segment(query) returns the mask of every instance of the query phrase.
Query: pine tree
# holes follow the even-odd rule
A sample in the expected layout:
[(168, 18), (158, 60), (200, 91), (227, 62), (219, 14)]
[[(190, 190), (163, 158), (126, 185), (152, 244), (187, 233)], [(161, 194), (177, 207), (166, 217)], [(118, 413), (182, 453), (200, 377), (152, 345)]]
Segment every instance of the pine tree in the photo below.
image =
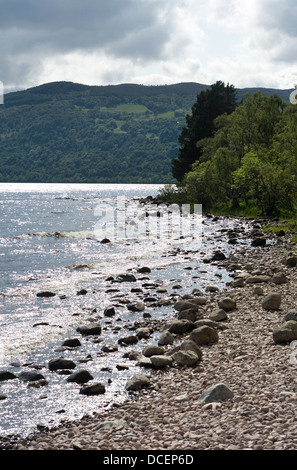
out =
[(186, 127), (183, 128), (178, 140), (180, 145), (178, 157), (172, 160), (172, 172), (173, 176), (178, 182), (182, 182), (184, 175), (191, 170), (191, 165), (196, 161), (200, 159), (202, 149), (196, 146), (197, 142), (205, 138), (212, 137), (215, 130), (214, 121), (216, 117), (225, 113), (230, 114), (235, 110), (236, 104), (236, 91), (233, 85), (225, 85), (222, 81), (218, 81), (205, 91), (202, 91), (197, 97), (197, 99), (192, 108), (192, 114), (186, 116)]

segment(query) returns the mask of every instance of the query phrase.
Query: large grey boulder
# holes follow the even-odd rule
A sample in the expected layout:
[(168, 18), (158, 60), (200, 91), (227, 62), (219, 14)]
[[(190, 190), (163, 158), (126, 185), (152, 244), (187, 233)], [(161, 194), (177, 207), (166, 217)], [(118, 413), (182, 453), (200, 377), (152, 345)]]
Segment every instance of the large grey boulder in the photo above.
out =
[(21, 381), (26, 382), (31, 382), (38, 381), (44, 379), (44, 376), (38, 372), (32, 371), (24, 371), (20, 373), (18, 377)]
[(183, 341), (179, 347), (179, 350), (182, 351), (190, 351), (195, 353), (199, 360), (202, 356), (202, 352), (200, 348), (198, 346), (193, 340), (188, 339), (184, 341)]
[(266, 238), (264, 237), (258, 237), (253, 240), (252, 241), (251, 246), (256, 247), (262, 247), (266, 245)]
[(221, 309), (217, 309), (213, 311), (209, 314), (209, 319), (215, 322), (217, 322), (222, 321), (227, 319), (227, 315), (225, 310)]
[(110, 353), (113, 352), (118, 351), (118, 346), (116, 344), (112, 343), (106, 343), (106, 344), (102, 346), (101, 351), (106, 353)]
[(262, 306), (265, 310), (277, 310), (280, 308), (281, 302), (281, 294), (277, 293), (270, 293), (263, 299)]
[(211, 293), (215, 292), (219, 292), (219, 287), (215, 285), (208, 285), (206, 288), (206, 292), (211, 292)]
[(150, 357), (150, 360), (154, 368), (161, 369), (163, 369), (167, 367), (172, 365), (173, 360), (171, 356), (161, 355), (154, 355)]
[(150, 357), (154, 355), (162, 355), (164, 354), (164, 350), (161, 346), (151, 345), (147, 345), (142, 351), (143, 356), (148, 357)]
[(138, 336), (134, 335), (129, 335), (118, 339), (118, 344), (126, 346), (132, 344), (136, 344), (139, 340)]
[(297, 258), (296, 256), (292, 256), (288, 258), (285, 261), (285, 265), (288, 267), (296, 267), (297, 263)]
[(200, 320), (199, 320), (194, 323), (196, 329), (197, 328), (198, 328), (205, 325), (214, 328), (222, 328), (222, 327), (219, 322), (213, 320), (209, 318), (205, 318)]
[(150, 337), (151, 336), (151, 332), (150, 328), (147, 327), (143, 327), (138, 329), (137, 328), (136, 335), (139, 339), (146, 339)]
[(72, 348), (81, 346), (81, 343), (78, 338), (71, 338), (64, 340), (64, 341), (62, 345), (63, 346)]
[(241, 287), (243, 287), (245, 282), (246, 281), (242, 278), (237, 278), (233, 281), (232, 281), (230, 285), (234, 288)]
[(278, 285), (282, 284), (286, 284), (288, 281), (288, 280), (285, 274), (281, 272), (279, 272), (274, 274), (271, 280), (272, 283)]
[(264, 295), (264, 291), (262, 287), (258, 286), (256, 286), (253, 290), (253, 294), (259, 296), (260, 296)]
[(160, 336), (158, 340), (158, 346), (170, 345), (174, 343), (174, 338), (172, 334), (168, 331), (164, 331)]
[(248, 284), (252, 284), (267, 283), (270, 281), (270, 277), (268, 276), (262, 275), (258, 275), (256, 276), (251, 276), (246, 279), (246, 283)]
[(197, 306), (200, 307), (206, 305), (208, 300), (207, 297), (201, 296), (199, 296), (194, 298), (190, 301), (193, 303)]
[(150, 359), (150, 357), (140, 356), (137, 361), (137, 365), (140, 367), (151, 368), (153, 367), (152, 363)]
[(192, 366), (196, 364), (199, 360), (198, 356), (194, 351), (190, 350), (180, 350), (174, 353), (173, 352), (172, 358), (177, 364), (185, 366)]
[(284, 321), (294, 320), (297, 321), (297, 310), (293, 309), (291, 311), (290, 309), (286, 315), (285, 314)]
[(290, 342), (294, 340), (297, 340), (297, 321), (292, 320), (288, 320), (275, 329), (274, 328), (273, 335), (273, 339), (275, 343), (285, 343)]
[(205, 325), (195, 329), (190, 333), (189, 339), (193, 341), (198, 345), (204, 345), (208, 344), (217, 343), (219, 339), (217, 331), (213, 328)]
[(236, 302), (234, 299), (227, 297), (218, 301), (218, 304), (219, 308), (224, 310), (225, 311), (230, 311), (236, 308)]
[(80, 384), (86, 383), (87, 382), (93, 379), (93, 376), (86, 370), (82, 369), (82, 370), (77, 371), (67, 377), (67, 382), (74, 382)]
[(85, 336), (92, 335), (100, 335), (101, 333), (101, 328), (100, 324), (96, 323), (90, 323), (90, 324), (77, 327), (77, 331), (83, 335)]
[(56, 296), (56, 294), (52, 292), (46, 291), (42, 292), (40, 292), (36, 294), (38, 298), (39, 297), (42, 297), (47, 298)]
[(218, 383), (210, 387), (202, 393), (198, 400), (201, 402), (206, 403), (217, 402), (221, 402), (234, 397), (233, 393), (226, 385), (222, 383)]
[(109, 317), (111, 317), (115, 315), (116, 313), (115, 307), (111, 306), (104, 309), (104, 316)]
[(176, 319), (178, 320), (173, 320), (166, 323), (164, 327), (164, 329), (169, 331), (170, 333), (181, 334), (189, 332), (193, 330), (194, 328), (194, 323), (189, 320), (185, 319), (179, 319), (181, 320)]
[(190, 300), (181, 300), (175, 303), (173, 308), (179, 312), (180, 312), (184, 310), (195, 309), (197, 309), (197, 306), (192, 299), (188, 299)]
[(135, 276), (132, 274), (121, 274), (117, 276), (116, 280), (119, 282), (135, 282), (136, 280)]
[(73, 369), (77, 366), (76, 365), (72, 360), (64, 358), (65, 357), (59, 357), (57, 358), (51, 359), (48, 364), (49, 369), (52, 371), (54, 371), (64, 369)]
[(149, 273), (151, 272), (151, 268), (147, 267), (148, 266), (144, 266), (139, 268), (138, 267), (137, 272), (142, 273)]
[(190, 308), (190, 309), (183, 310), (178, 313), (178, 319), (184, 319), (194, 322), (197, 320), (202, 318), (203, 316), (202, 312), (194, 308)]
[(81, 388), (79, 393), (84, 395), (91, 396), (102, 394), (104, 394), (106, 391), (104, 384), (100, 383), (96, 383), (92, 384), (84, 386)]
[(1, 372), (0, 370), (0, 382), (8, 380), (11, 380), (17, 378), (17, 376), (11, 372), (6, 370), (2, 370)]
[(104, 238), (99, 242), (102, 244), (107, 244), (112, 242), (108, 239), (108, 238)]
[(145, 376), (140, 374), (136, 374), (130, 378), (127, 382), (125, 387), (127, 391), (137, 391), (145, 387), (149, 387), (150, 385), (150, 380)]
[(145, 308), (145, 306), (143, 302), (139, 302), (139, 301), (127, 305), (127, 309), (133, 312), (139, 312), (144, 310)]
[(213, 261), (221, 261), (226, 259), (226, 257), (224, 253), (218, 250), (216, 251), (212, 254), (211, 259)]

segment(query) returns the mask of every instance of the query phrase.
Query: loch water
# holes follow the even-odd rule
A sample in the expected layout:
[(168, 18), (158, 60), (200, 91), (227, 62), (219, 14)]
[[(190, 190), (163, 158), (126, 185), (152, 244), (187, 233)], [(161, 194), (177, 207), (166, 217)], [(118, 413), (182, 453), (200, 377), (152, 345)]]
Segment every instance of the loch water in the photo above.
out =
[[(136, 322), (142, 323), (143, 313), (128, 310), (126, 301), (143, 301), (145, 297), (163, 298), (172, 294), (184, 295), (196, 288), (203, 292), (208, 284), (215, 284), (222, 289), (231, 278), (223, 267), (203, 263), (203, 259), (215, 250), (222, 250), (227, 254), (230, 247), (224, 234), (238, 223), (235, 219), (223, 218), (216, 222), (200, 214), (193, 245), (193, 233), (180, 234), (180, 213), (170, 212), (170, 221), (160, 226), (162, 215), (159, 208), (139, 200), (158, 193), (162, 185), (74, 184), (48, 184), (2, 183), (0, 187), (0, 370), (9, 370), (17, 376), (24, 370), (39, 371), (49, 384), (35, 389), (17, 378), (0, 383), (0, 436), (19, 435), (25, 436), (35, 431), (38, 426), (56, 426), (64, 419), (75, 419), (126, 400), (125, 382), (136, 372), (142, 372), (133, 361), (123, 358), (127, 347), (120, 345), (115, 353), (103, 353), (101, 349), (104, 344), (111, 343), (117, 344), (120, 337), (131, 333)], [(49, 360), (60, 356), (71, 358), (78, 364), (76, 368), (89, 370), (95, 382), (102, 382), (106, 387), (106, 394), (89, 397), (80, 394), (78, 384), (66, 382), (67, 376), (50, 371), (48, 367)], [(169, 306), (159, 306), (152, 300), (145, 303), (145, 311), (153, 320), (173, 319), (175, 310)], [(100, 337), (81, 337), (76, 328), (91, 321), (100, 322), (102, 329)], [(159, 334), (155, 332), (149, 340), (143, 339), (130, 348), (140, 351), (149, 343), (157, 344)], [(63, 340), (79, 336), (81, 347), (73, 349), (61, 347)], [(133, 273), (137, 280), (132, 283), (112, 283), (122, 273)], [(115, 304), (116, 316), (104, 317), (104, 309)], [(156, 220), (160, 231), (154, 232), (156, 226), (147, 227), (147, 220)], [(53, 292), (53, 297), (38, 297), (39, 292)], [(139, 273), (138, 269), (144, 266), (150, 267), (150, 273)], [(149, 283), (167, 290), (160, 295)], [(110, 243), (101, 243), (107, 238)]]

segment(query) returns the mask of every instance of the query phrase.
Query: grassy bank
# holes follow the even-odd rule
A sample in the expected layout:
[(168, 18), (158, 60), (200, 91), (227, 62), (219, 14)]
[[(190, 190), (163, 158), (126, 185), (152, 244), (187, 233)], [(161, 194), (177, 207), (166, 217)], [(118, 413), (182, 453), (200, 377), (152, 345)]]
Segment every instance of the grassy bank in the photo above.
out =
[[(259, 208), (252, 204), (248, 205), (243, 204), (237, 207), (233, 207), (230, 203), (222, 203), (209, 208), (204, 212), (208, 212), (216, 216), (228, 216), (250, 218), (257, 218), (259, 217), (267, 219), (267, 223), (263, 228), (263, 233), (278, 232), (282, 231), (285, 234), (292, 234), (293, 236), (292, 242), (297, 242), (297, 212), (289, 211), (279, 213), (273, 216), (263, 216)], [(169, 184), (164, 186), (157, 196), (153, 198), (152, 202), (159, 204), (165, 203), (168, 204), (194, 204), (185, 190), (182, 186), (178, 186), (171, 184)]]

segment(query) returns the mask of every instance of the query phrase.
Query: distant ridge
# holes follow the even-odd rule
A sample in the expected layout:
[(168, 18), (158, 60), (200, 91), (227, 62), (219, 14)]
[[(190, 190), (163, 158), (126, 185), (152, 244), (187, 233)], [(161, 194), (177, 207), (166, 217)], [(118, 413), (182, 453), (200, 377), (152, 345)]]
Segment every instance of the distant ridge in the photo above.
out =
[[(191, 82), (187, 83), (181, 83), (169, 85), (145, 85), (129, 83), (114, 85), (86, 85), (64, 81), (47, 83), (21, 91), (12, 92), (4, 95), (4, 101), (7, 106), (14, 106), (26, 103), (30, 104), (34, 104), (43, 100), (50, 100), (55, 96), (72, 93), (77, 95), (81, 94), (85, 96), (106, 96), (108, 97), (113, 96), (122, 98), (125, 96), (131, 99), (135, 99), (146, 96), (148, 97), (157, 96), (163, 94), (167, 95), (178, 94), (182, 96), (190, 96), (193, 104), (193, 98), (202, 91), (207, 89), (208, 85)], [(35, 98), (39, 95), (39, 101)]]
[[(8, 106), (13, 105), (23, 104), (23, 100), (24, 94), (32, 99), (32, 104), (34, 104), (34, 95), (44, 95), (49, 99), (54, 95), (59, 95), (63, 93), (79, 93), (88, 94), (91, 96), (117, 96), (121, 97), (125, 95), (132, 97), (147, 96), (154, 96), (160, 94), (170, 94), (174, 93), (195, 96), (204, 90), (208, 89), (211, 85), (202, 84), (194, 82), (183, 82), (174, 84), (162, 85), (147, 85), (127, 83), (112, 85), (87, 85), (66, 81), (56, 81), (47, 83), (20, 91), (12, 92), (5, 94), (5, 102)], [(238, 99), (243, 98), (245, 94), (253, 94), (259, 91), (265, 95), (270, 96), (275, 94), (281, 97), (285, 102), (289, 102), (289, 97), (293, 89), (279, 89), (260, 87), (249, 87), (245, 88), (236, 88)]]
[[(193, 82), (151, 86), (129, 83), (101, 86), (87, 85), (64, 81), (46, 83), (26, 90), (7, 93), (4, 97), (4, 105), (0, 105), (0, 182), (53, 182), (128, 183), (175, 183), (171, 171), (171, 160), (177, 157), (179, 148), (178, 138), (185, 123), (186, 114), (190, 112), (198, 94), (210, 86)], [(253, 94), (259, 91), (269, 96), (276, 94), (288, 104), (291, 90), (280, 90), (269, 88), (245, 88), (236, 90), (239, 101), (247, 93)]]

